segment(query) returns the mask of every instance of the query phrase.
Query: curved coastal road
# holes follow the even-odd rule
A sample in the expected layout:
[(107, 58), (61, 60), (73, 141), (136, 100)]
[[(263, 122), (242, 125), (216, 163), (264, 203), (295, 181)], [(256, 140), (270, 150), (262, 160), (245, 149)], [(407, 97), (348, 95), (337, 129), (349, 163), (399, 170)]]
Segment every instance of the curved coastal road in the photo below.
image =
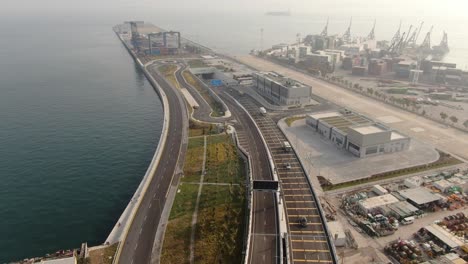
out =
[(119, 263), (126, 264), (146, 264), (151, 262), (151, 255), (154, 241), (163, 208), (166, 201), (166, 196), (171, 184), (177, 184), (179, 175), (175, 175), (179, 156), (182, 161), (185, 154), (185, 148), (183, 144), (183, 131), (187, 129), (188, 123), (184, 101), (180, 94), (168, 84), (168, 82), (157, 73), (153, 66), (148, 66), (148, 70), (153, 77), (166, 94), (168, 102), (168, 107), (163, 111), (169, 111), (170, 115), (168, 126), (167, 140), (162, 151), (161, 159), (157, 165), (154, 176), (151, 181), (140, 205), (137, 211), (134, 219), (130, 226), (125, 242), (121, 247), (121, 251)]

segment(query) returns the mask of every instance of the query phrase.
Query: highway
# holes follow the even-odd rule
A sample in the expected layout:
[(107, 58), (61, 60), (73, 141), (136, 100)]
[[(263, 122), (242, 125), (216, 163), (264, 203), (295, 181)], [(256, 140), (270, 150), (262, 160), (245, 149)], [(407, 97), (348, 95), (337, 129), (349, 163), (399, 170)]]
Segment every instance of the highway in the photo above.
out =
[[(249, 252), (250, 258), (246, 263), (279, 263), (279, 248), (278, 250), (279, 236), (278, 231), (279, 223), (277, 223), (278, 215), (276, 197), (274, 193), (268, 192), (254, 191), (252, 208), (253, 212), (252, 219), (252, 229), (250, 230), (251, 238)], [(268, 158), (266, 146), (264, 145), (259, 132), (255, 125), (246, 112), (241, 108), (230, 97), (223, 93), (217, 93), (227, 105), (236, 121), (234, 125), (237, 131), (240, 143), (248, 152), (252, 163), (252, 176), (254, 180), (272, 180), (273, 178)]]
[[(241, 103), (254, 118), (264, 137), (270, 150), (277, 170), (281, 188), (281, 194), (283, 198), (286, 215), (288, 237), (289, 253), (291, 263), (335, 263), (334, 254), (332, 251), (329, 235), (325, 227), (325, 219), (320, 210), (316, 195), (312, 192), (312, 188), (302, 167), (297, 156), (294, 152), (284, 152), (282, 145), (286, 138), (269, 115), (261, 115), (259, 109), (260, 105), (249, 96), (245, 95), (238, 98)], [(299, 221), (302, 217), (306, 217), (308, 223), (306, 227), (299, 226)], [(289, 164), (291, 168), (286, 168), (286, 164)]]
[(186, 114), (185, 103), (181, 95), (170, 86), (166, 80), (156, 73), (154, 66), (149, 66), (148, 70), (166, 94), (168, 102), (168, 109), (163, 109), (170, 112), (170, 118), (168, 126), (168, 131), (166, 143), (162, 151), (161, 159), (158, 164), (153, 177), (131, 224), (124, 243), (121, 247), (121, 251), (119, 263), (126, 264), (143, 264), (150, 263), (153, 246), (156, 232), (163, 208), (166, 201), (166, 195), (171, 184), (177, 185), (179, 175), (175, 175), (178, 161), (178, 157), (183, 161), (186, 149), (186, 145), (182, 143), (184, 134), (183, 131), (187, 129), (188, 125)]

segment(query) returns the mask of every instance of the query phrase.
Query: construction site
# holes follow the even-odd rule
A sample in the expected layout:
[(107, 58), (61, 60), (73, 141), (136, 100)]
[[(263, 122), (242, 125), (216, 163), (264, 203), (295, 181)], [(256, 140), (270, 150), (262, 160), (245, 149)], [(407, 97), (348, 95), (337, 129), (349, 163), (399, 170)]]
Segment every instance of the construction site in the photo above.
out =
[(335, 244), (340, 252), (352, 259), (351, 248), (365, 248), (369, 237), (373, 237), (373, 248), (385, 253), (387, 258), (396, 263), (466, 263), (468, 244), (467, 212), (466, 205), (468, 201), (466, 180), (468, 176), (468, 171), (465, 166), (457, 169), (446, 170), (436, 173), (428, 173), (384, 184), (370, 186), (356, 190), (330, 195), (323, 199), (325, 203), (324, 207), (328, 220), (338, 220), (345, 232), (346, 243), (341, 244)]

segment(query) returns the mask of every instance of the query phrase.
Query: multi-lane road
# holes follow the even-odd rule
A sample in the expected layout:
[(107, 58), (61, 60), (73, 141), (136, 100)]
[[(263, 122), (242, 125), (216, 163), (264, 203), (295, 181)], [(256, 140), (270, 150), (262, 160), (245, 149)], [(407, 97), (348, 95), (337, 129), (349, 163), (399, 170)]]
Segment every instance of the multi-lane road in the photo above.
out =
[(168, 105), (165, 111), (169, 111), (170, 117), (166, 142), (163, 148), (161, 158), (154, 172), (154, 176), (151, 180), (133, 220), (130, 224), (128, 233), (121, 247), (119, 263), (132, 264), (143, 264), (150, 263), (152, 250), (156, 232), (166, 200), (166, 196), (171, 184), (177, 184), (179, 175), (175, 174), (176, 169), (179, 158), (183, 161), (183, 157), (186, 147), (183, 143), (183, 132), (188, 126), (186, 114), (185, 104), (180, 94), (168, 84), (168, 82), (158, 74), (153, 66), (148, 66), (148, 70), (165, 93), (168, 101)]
[[(279, 263), (279, 233), (278, 212), (276, 195), (270, 192), (253, 191), (252, 214), (252, 228), (250, 232), (249, 258), (246, 263)], [(238, 133), (240, 144), (247, 150), (251, 160), (251, 173), (253, 180), (273, 180), (272, 170), (270, 166), (266, 147), (263, 143), (260, 133), (251, 119), (245, 111), (230, 97), (225, 94), (220, 93), (221, 98), (227, 105), (236, 121), (234, 124)]]

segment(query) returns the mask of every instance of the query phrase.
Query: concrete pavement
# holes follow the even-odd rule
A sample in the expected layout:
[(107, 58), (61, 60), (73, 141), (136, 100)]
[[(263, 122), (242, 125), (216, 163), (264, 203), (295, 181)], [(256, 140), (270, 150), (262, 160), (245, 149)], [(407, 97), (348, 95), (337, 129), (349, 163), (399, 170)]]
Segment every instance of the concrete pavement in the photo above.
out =
[(453, 154), (462, 158), (468, 161), (468, 134), (453, 128), (448, 128), (438, 123), (408, 112), (383, 103), (324, 82), (305, 74), (273, 63), (253, 56), (243, 56), (236, 59), (259, 70), (266, 71), (275, 71), (297, 80), (313, 87), (313, 93), (338, 105), (351, 109), (368, 116), (376, 120), (382, 120), (382, 122), (412, 137), (417, 138), (442, 150)]

